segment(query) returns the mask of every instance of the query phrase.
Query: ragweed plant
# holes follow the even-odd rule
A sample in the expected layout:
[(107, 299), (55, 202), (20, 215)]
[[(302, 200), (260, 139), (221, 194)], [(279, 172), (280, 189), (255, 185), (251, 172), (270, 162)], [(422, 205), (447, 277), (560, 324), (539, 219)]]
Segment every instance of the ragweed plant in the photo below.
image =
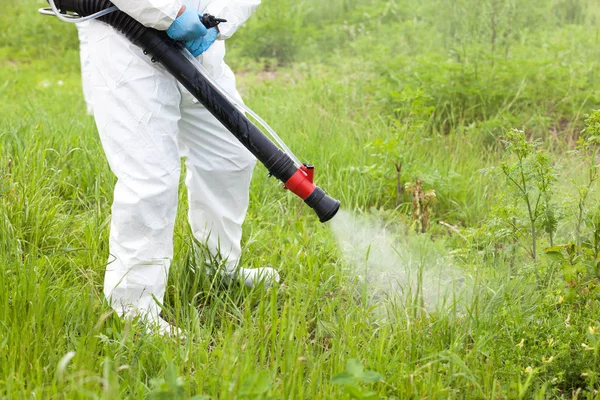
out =
[[(537, 245), (540, 233), (540, 229), (547, 233), (550, 244), (553, 244), (553, 237), (557, 229), (556, 207), (552, 201), (552, 187), (557, 178), (556, 170), (549, 155), (542, 151), (538, 151), (538, 142), (527, 140), (524, 132), (519, 130), (513, 130), (507, 133), (504, 141), (506, 149), (501, 166), (502, 171), (516, 199), (526, 208), (527, 228), (530, 239), (530, 245), (528, 251), (533, 261), (537, 261)], [(515, 229), (521, 231), (524, 227), (514, 226)], [(519, 224), (519, 220), (515, 219), (513, 224)]]

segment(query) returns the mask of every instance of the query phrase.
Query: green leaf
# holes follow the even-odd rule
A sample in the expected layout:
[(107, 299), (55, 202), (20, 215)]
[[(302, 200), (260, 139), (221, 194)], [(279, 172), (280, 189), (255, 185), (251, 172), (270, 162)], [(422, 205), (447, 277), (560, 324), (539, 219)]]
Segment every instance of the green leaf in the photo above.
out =
[(364, 371), (361, 376), (362, 380), (366, 382), (378, 382), (382, 380), (383, 379), (382, 375), (374, 371)]
[(545, 254), (549, 257), (554, 261), (556, 261), (560, 262), (565, 261), (565, 258), (562, 252), (563, 247), (561, 246), (554, 246), (544, 249)]
[(577, 272), (575, 268), (571, 266), (564, 268), (563, 272), (564, 278), (567, 282), (571, 282), (576, 280), (577, 278)]
[(347, 371), (351, 374), (356, 377), (360, 377), (363, 373), (364, 369), (361, 363), (356, 359), (349, 359), (347, 362)]
[(576, 272), (577, 273), (584, 274), (587, 272), (587, 268), (586, 265), (582, 262), (577, 262), (577, 263), (573, 265), (573, 267)]
[(356, 378), (354, 376), (347, 372), (343, 372), (338, 374), (333, 377), (332, 382), (333, 384), (342, 385), (348, 385), (353, 384), (356, 382)]

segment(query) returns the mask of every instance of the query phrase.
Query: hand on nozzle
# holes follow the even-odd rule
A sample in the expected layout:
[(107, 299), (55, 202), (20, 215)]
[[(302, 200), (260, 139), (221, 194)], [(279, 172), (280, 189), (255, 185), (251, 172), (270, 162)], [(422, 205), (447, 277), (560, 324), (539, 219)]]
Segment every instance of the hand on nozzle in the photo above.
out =
[(210, 28), (217, 27), (221, 23), (227, 22), (227, 20), (225, 19), (218, 18), (210, 14), (205, 13), (202, 17), (201, 20), (205, 27)]
[(180, 13), (175, 20), (167, 30), (167, 35), (171, 38), (178, 41), (188, 41), (195, 40), (204, 36), (207, 34), (208, 30), (204, 25), (201, 19), (203, 17), (196, 12), (185, 8)]
[(215, 41), (217, 37), (218, 33), (217, 28), (208, 29), (207, 34), (195, 40), (185, 42), (185, 47), (191, 52), (194, 57), (198, 56), (205, 52)]

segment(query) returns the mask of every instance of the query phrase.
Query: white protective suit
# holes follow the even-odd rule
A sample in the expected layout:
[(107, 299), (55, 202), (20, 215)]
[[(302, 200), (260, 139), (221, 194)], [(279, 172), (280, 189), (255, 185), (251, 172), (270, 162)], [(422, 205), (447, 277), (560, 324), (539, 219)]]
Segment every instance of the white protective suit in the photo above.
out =
[[(193, 234), (215, 254), (219, 252), (226, 261), (226, 271), (233, 273), (240, 257), (242, 229), (249, 201), (249, 186), (256, 160), (253, 155), (202, 106), (160, 65), (152, 63), (150, 57), (111, 27), (98, 21), (91, 21), (88, 31), (93, 72), (93, 100), (95, 117), (102, 144), (111, 168), (118, 179), (115, 189), (110, 234), (110, 257), (105, 277), (105, 295), (119, 314), (143, 313), (157, 320), (165, 291), (170, 263), (173, 256), (172, 239), (177, 206), (180, 171), (180, 157), (186, 157), (186, 182), (189, 199), (189, 219)], [(246, 20), (259, 4), (261, 0), (183, 0), (186, 7), (227, 19), (227, 23), (221, 24), (218, 40), (199, 58), (210, 74), (226, 91), (240, 100), (233, 72), (224, 62), (225, 46), (223, 39), (230, 37)], [(112, 0), (116, 6), (148, 27), (165, 30), (171, 25), (182, 5), (178, 0)]]
[(91, 73), (92, 66), (91, 66), (88, 41), (88, 22), (75, 24), (77, 28), (80, 45), (80, 55), (81, 71), (83, 95), (87, 108), (87, 112), (89, 115), (93, 115), (93, 108), (91, 101), (92, 94), (91, 93)]

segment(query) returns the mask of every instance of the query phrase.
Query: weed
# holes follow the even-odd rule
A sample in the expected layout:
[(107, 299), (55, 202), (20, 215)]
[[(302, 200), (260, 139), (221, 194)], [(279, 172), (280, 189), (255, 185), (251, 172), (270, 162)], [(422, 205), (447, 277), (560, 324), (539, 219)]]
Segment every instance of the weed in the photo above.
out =
[[(528, 142), (523, 131), (514, 130), (506, 134), (506, 151), (505, 160), (502, 164), (502, 171), (511, 187), (515, 189), (517, 197), (526, 208), (526, 213), (528, 220), (531, 242), (530, 255), (533, 261), (537, 261), (537, 245), (540, 225), (547, 234), (551, 245), (557, 224), (554, 207), (551, 201), (552, 193), (552, 186), (557, 179), (555, 170), (548, 155), (540, 151), (536, 151), (537, 143)], [(514, 157), (515, 161), (511, 162), (510, 157)], [(521, 227), (515, 226), (516, 231)]]
[(428, 229), (430, 225), (430, 221), (433, 216), (433, 207), (436, 198), (435, 191), (432, 189), (424, 191), (422, 187), (422, 182), (419, 178), (414, 182), (410, 182), (406, 184), (406, 191), (412, 194), (412, 202), (413, 212), (412, 216), (414, 229), (418, 232), (425, 233)]
[(346, 371), (338, 374), (333, 377), (332, 382), (337, 385), (342, 385), (347, 393), (354, 399), (373, 399), (377, 398), (377, 392), (364, 388), (364, 384), (370, 384), (378, 382), (382, 380), (382, 376), (375, 371), (365, 370), (362, 364), (356, 359), (347, 360)]

